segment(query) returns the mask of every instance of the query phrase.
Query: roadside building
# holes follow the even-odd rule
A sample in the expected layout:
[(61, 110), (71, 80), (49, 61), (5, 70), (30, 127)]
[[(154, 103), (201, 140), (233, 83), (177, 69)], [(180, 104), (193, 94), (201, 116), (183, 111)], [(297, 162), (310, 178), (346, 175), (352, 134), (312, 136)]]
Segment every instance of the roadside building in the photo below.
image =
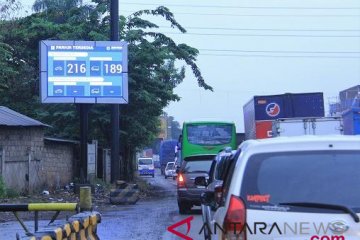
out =
[(74, 141), (52, 138), (46, 138), (44, 135), (46, 129), (50, 126), (12, 110), (6, 107), (0, 106), (0, 172), (5, 182), (6, 186), (20, 192), (25, 192), (27, 193), (43, 189), (54, 189), (59, 188), (69, 183), (73, 178), (76, 160), (74, 148), (78, 143)]

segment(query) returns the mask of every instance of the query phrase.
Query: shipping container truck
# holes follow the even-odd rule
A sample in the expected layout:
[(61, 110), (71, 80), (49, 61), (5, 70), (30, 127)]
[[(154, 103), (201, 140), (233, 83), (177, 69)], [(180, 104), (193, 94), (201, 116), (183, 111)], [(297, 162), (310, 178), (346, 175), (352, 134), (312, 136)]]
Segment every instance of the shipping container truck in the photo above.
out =
[[(359, 98), (360, 94), (360, 85), (357, 85), (350, 88), (344, 90), (339, 92), (340, 103), (340, 107), (341, 107), (340, 111), (345, 111), (353, 107), (359, 107), (359, 101), (355, 101)], [(356, 105), (357, 103), (357, 106)]]
[(324, 117), (322, 118), (297, 118), (277, 119), (272, 122), (272, 137), (283, 136), (291, 136), (312, 135), (334, 135), (332, 134), (343, 135), (343, 122), (341, 117)]
[(315, 117), (324, 117), (324, 106), (323, 93), (319, 92), (313, 93), (289, 93), (278, 95), (255, 96), (247, 103), (243, 106), (244, 117), (245, 139), (258, 139), (271, 137), (272, 129), (272, 121), (281, 118), (292, 118)]
[(159, 158), (160, 162), (161, 174), (164, 174), (164, 171), (167, 163), (170, 162), (174, 162), (175, 158), (176, 154), (175, 156), (176, 147), (179, 141), (171, 139), (173, 140), (165, 140), (161, 142), (160, 147)]
[(360, 133), (360, 108), (352, 108), (348, 110), (343, 112), (342, 114), (344, 127), (344, 134), (347, 135), (359, 135)]

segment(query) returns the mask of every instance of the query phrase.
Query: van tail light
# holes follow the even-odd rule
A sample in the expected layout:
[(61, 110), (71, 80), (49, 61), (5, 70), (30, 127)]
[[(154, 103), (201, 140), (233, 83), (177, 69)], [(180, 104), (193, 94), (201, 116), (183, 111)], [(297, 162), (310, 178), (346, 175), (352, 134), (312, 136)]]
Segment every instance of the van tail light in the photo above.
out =
[(239, 197), (232, 195), (230, 199), (229, 207), (226, 214), (224, 221), (224, 225), (223, 227), (224, 231), (223, 240), (246, 240), (246, 208), (244, 202)]
[(215, 202), (219, 205), (221, 205), (223, 201), (222, 202), (223, 196), (223, 189), (222, 184), (221, 186), (217, 186), (214, 188), (215, 196)]
[(179, 174), (178, 179), (178, 187), (180, 188), (185, 187), (185, 182), (184, 178), (182, 174)]

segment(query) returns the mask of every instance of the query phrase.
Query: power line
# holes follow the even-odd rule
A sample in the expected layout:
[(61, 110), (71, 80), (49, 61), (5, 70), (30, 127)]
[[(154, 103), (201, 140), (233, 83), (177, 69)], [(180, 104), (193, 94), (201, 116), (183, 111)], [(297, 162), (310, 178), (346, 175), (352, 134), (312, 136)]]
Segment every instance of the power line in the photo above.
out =
[(267, 50), (263, 51), (255, 50), (247, 50), (227, 49), (197, 49), (200, 51), (219, 52), (233, 52), (252, 53), (292, 53), (311, 54), (360, 54), (360, 51), (356, 52), (357, 51), (294, 51), (274, 50)]
[[(174, 15), (185, 15), (204, 16), (218, 16), (237, 17), (360, 17), (360, 15), (350, 15), (330, 14), (324, 15), (314, 14), (311, 15), (307, 14), (290, 14), (292, 15), (286, 14), (288, 15), (280, 14), (230, 14), (210, 13), (198, 13), (180, 12), (173, 12)], [(121, 12), (135, 13), (133, 11), (129, 11), (125, 10)]]
[(359, 57), (345, 56), (326, 56), (308, 55), (250, 55), (232, 54), (199, 54), (202, 56), (211, 56), (230, 57), (251, 57), (270, 58), (315, 58), (334, 59), (340, 59), (338, 58), (345, 59), (360, 59), (360, 55)]
[[(295, 32), (306, 32), (304, 31), (313, 32), (360, 32), (360, 29), (286, 29), (266, 28), (238, 28), (218, 27), (188, 27), (184, 26), (185, 29), (207, 30), (217, 30), (236, 31), (278, 31), (283, 32), (281, 31), (288, 32), (286, 31)], [(161, 28), (169, 28), (173, 29), (173, 27), (167, 26), (158, 26)]]
[(287, 6), (283, 7), (261, 6), (240, 6), (232, 5), (234, 6), (226, 5), (203, 5), (181, 4), (175, 4), (153, 3), (142, 3), (124, 2), (119, 3), (122, 4), (130, 5), (151, 6), (162, 6), (181, 7), (202, 8), (220, 8), (235, 9), (233, 8), (240, 9), (282, 9), (287, 10), (291, 9), (298, 10), (347, 10), (359, 10), (360, 8), (360, 7), (293, 7)]
[(179, 34), (186, 35), (190, 35), (209, 36), (234, 36), (253, 37), (300, 37), (327, 38), (360, 38), (360, 35), (310, 35), (290, 34), (230, 34), (210, 33), (200, 33), (188, 32), (184, 33), (172, 32), (163, 32), (163, 34), (170, 34), (168, 35), (174, 34), (178, 35)]

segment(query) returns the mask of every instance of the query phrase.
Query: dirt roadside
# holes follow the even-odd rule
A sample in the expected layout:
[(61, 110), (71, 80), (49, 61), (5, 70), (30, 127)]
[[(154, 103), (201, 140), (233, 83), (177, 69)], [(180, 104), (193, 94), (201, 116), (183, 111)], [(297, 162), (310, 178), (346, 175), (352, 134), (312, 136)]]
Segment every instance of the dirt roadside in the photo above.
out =
[[(0, 204), (42, 203), (79, 203), (79, 195), (74, 193), (74, 189), (63, 189), (55, 191), (37, 193), (30, 196), (20, 196), (16, 198), (6, 198), (0, 199)], [(101, 212), (105, 211), (114, 210), (121, 207), (120, 205), (112, 205), (110, 202), (110, 190), (116, 188), (113, 186), (105, 186), (98, 184), (95, 187), (95, 193), (92, 194), (92, 198), (93, 210)], [(144, 200), (161, 197), (156, 190), (157, 187), (149, 184), (148, 182), (138, 177), (135, 182), (138, 186), (140, 193), (140, 200)], [(15, 221), (17, 220), (12, 212), (0, 212), (0, 222)], [(19, 212), (19, 217), (23, 220), (30, 220), (34, 219), (34, 212)], [(50, 220), (55, 213), (56, 212), (39, 212), (39, 219), (46, 220)], [(57, 219), (65, 219), (70, 216), (75, 214), (75, 212), (61, 212)]]

